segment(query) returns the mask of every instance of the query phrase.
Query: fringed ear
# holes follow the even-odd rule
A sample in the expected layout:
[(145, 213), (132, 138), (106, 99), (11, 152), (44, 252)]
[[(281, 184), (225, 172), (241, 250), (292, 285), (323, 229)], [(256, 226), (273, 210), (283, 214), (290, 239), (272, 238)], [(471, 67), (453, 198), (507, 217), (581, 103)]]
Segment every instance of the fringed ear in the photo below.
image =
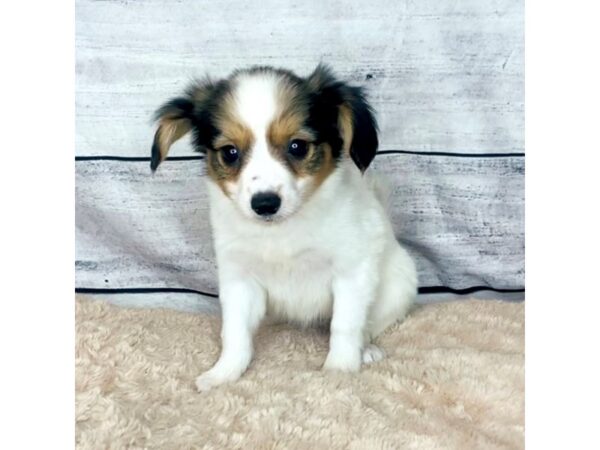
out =
[[(334, 118), (338, 134), (343, 142), (343, 151), (349, 155), (360, 170), (364, 172), (368, 167), (374, 158), (378, 147), (377, 125), (372, 108), (367, 101), (362, 88), (350, 86), (337, 80), (327, 66), (319, 64), (315, 70), (307, 79), (308, 88), (316, 97), (316, 106), (313, 111), (318, 115), (317, 122), (328, 121)], [(326, 112), (328, 110), (332, 112), (334, 117)]]
[(204, 125), (207, 120), (205, 109), (205, 104), (209, 99), (214, 89), (214, 85), (208, 79), (204, 81), (196, 83), (189, 88), (184, 96), (175, 98), (169, 101), (157, 110), (154, 117), (158, 124), (158, 128), (155, 134), (151, 152), (151, 168), (154, 172), (159, 165), (166, 157), (171, 146), (178, 140), (192, 130), (193, 125), (197, 128)]
[(361, 171), (364, 172), (368, 167), (374, 158), (378, 147), (378, 133), (376, 120), (372, 109), (366, 100), (363, 92), (361, 88), (345, 86), (346, 90), (345, 97), (345, 101), (340, 108), (339, 125), (345, 144), (350, 140), (349, 150), (350, 156)]
[(161, 107), (156, 113), (156, 119), (159, 125), (154, 137), (151, 154), (151, 170), (155, 171), (160, 163), (165, 159), (172, 144), (189, 132), (191, 129), (192, 117), (194, 106), (193, 101), (188, 98), (174, 98)]

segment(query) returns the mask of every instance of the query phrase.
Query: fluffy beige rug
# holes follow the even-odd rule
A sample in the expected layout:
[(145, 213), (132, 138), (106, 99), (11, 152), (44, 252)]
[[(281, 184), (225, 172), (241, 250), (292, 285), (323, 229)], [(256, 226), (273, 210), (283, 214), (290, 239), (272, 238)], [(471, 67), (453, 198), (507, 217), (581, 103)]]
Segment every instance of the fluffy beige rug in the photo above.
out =
[(320, 370), (327, 353), (327, 335), (315, 330), (300, 330), (287, 326), (264, 327), (257, 336), (255, 361), (240, 381), (201, 394), (195, 391), (194, 378), (213, 364), (219, 352), (219, 321), (216, 317), (163, 310), (137, 310), (120, 308), (97, 301), (76, 299), (76, 440), (78, 448), (108, 449), (135, 448), (175, 449), (196, 448), (219, 449), (334, 449), (475, 449), (524, 448), (524, 329), (523, 304), (488, 301), (464, 301), (429, 305), (415, 309), (403, 324), (394, 326), (378, 340), (389, 356), (353, 375), (327, 373)]

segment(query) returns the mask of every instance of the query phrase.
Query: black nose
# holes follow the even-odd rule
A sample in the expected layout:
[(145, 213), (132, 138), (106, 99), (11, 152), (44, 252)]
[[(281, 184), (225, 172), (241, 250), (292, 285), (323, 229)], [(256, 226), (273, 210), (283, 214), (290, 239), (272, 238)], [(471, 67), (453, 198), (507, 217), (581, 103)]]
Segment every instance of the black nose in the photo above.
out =
[(275, 214), (279, 210), (281, 203), (281, 199), (276, 193), (272, 192), (266, 192), (262, 193), (258, 193), (253, 196), (251, 200), (251, 206), (254, 211), (260, 216), (271, 215)]

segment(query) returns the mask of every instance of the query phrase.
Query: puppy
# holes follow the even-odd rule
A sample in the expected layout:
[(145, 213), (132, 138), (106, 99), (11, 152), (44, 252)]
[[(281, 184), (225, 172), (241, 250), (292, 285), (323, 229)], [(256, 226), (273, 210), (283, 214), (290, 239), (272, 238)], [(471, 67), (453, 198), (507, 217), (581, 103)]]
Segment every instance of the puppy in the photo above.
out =
[(324, 369), (357, 372), (362, 364), (380, 360), (385, 354), (371, 341), (393, 323), (403, 318), (416, 295), (417, 279), (414, 263), (397, 241), (386, 213), (384, 190), (378, 180), (364, 174), (376, 154), (378, 144), (376, 120), (362, 90), (337, 80), (328, 67), (320, 65), (305, 79), (288, 71), (267, 67), (255, 67), (234, 72), (229, 78), (215, 82), (208, 80), (196, 82), (180, 97), (174, 98), (156, 112), (158, 124), (152, 149), (151, 170), (156, 170), (174, 142), (191, 132), (195, 149), (205, 155), (210, 212), (218, 270), (219, 294), (222, 310), (222, 352), (216, 364), (196, 379), (197, 390), (204, 391), (239, 378), (251, 362), (253, 351), (253, 334), (266, 315), (306, 325), (325, 320), (330, 321), (330, 343)]

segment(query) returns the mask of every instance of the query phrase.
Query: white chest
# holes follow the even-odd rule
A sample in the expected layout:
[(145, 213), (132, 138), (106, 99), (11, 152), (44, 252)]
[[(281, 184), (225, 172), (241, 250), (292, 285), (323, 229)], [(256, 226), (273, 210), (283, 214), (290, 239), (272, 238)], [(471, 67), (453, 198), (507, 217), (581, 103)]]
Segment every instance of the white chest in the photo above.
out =
[(267, 248), (262, 249), (253, 254), (246, 254), (244, 262), (248, 271), (256, 278), (266, 291), (267, 295), (267, 314), (272, 316), (302, 323), (308, 323), (320, 319), (326, 319), (331, 317), (332, 309), (332, 299), (331, 286), (333, 275), (333, 265), (330, 257), (316, 247), (289, 252)]

